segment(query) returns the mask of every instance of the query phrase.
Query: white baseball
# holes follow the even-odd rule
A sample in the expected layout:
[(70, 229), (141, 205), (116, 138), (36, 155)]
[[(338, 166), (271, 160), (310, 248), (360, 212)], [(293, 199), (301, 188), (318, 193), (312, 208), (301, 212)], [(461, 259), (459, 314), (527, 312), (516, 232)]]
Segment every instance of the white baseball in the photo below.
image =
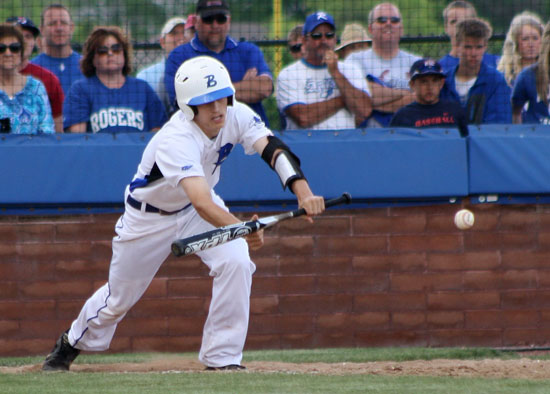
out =
[(466, 209), (462, 209), (455, 213), (454, 222), (457, 228), (461, 230), (465, 230), (471, 228), (474, 224), (475, 219), (474, 215), (471, 211)]

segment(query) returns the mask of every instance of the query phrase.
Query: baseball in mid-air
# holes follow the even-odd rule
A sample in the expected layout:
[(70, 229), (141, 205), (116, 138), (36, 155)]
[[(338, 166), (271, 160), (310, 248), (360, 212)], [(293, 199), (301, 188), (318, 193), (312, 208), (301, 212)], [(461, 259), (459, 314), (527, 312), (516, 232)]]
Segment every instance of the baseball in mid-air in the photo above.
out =
[(455, 213), (454, 222), (457, 228), (461, 230), (466, 230), (471, 228), (474, 224), (475, 219), (474, 215), (470, 210), (466, 209), (462, 209)]

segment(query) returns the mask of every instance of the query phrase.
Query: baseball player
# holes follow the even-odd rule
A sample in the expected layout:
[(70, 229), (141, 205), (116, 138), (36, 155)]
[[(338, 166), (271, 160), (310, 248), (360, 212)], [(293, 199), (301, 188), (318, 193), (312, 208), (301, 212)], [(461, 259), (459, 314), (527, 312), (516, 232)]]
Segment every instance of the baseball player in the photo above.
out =
[[(223, 64), (213, 58), (202, 56), (188, 60), (181, 65), (175, 76), (176, 97), (180, 108), (151, 140), (146, 147), (134, 178), (125, 191), (125, 212), (117, 221), (108, 281), (87, 300), (79, 315), (66, 332), (62, 333), (43, 365), (44, 371), (67, 370), (81, 350), (98, 351), (108, 349), (118, 323), (144, 293), (163, 261), (168, 257), (173, 240), (241, 221), (229, 212), (223, 201), (213, 190), (219, 179), (221, 166), (236, 144), (241, 144), (247, 154), (259, 153), (279, 176), (283, 187), (289, 187), (310, 218), (324, 211), (324, 199), (313, 194), (300, 168), (299, 160), (286, 145), (271, 132), (250, 108), (234, 100), (235, 89)], [(251, 279), (256, 267), (249, 257), (249, 248), (256, 249), (263, 245), (262, 231), (198, 253), (214, 278), (211, 303), (204, 329), (199, 359), (209, 370), (224, 369), (236, 370), (245, 368), (240, 364), (248, 326)]]

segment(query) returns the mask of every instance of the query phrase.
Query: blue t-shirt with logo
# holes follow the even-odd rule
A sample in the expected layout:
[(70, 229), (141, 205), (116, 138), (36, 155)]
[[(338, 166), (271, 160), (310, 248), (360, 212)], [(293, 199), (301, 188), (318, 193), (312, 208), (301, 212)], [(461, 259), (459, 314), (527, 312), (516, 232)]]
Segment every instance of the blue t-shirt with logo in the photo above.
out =
[(69, 57), (65, 58), (60, 58), (52, 57), (44, 53), (40, 54), (31, 61), (31, 63), (41, 66), (51, 71), (57, 76), (59, 80), (66, 97), (70, 88), (74, 82), (84, 77), (83, 76), (80, 66), (81, 55), (73, 51)]
[(123, 87), (116, 89), (110, 89), (101, 82), (97, 76), (77, 80), (71, 88), (64, 102), (64, 112), (63, 127), (67, 128), (77, 123), (88, 122), (87, 131), (95, 133), (100, 132), (147, 132), (154, 128), (159, 128), (166, 122), (167, 118), (164, 107), (157, 95), (147, 82), (133, 77), (127, 77)]

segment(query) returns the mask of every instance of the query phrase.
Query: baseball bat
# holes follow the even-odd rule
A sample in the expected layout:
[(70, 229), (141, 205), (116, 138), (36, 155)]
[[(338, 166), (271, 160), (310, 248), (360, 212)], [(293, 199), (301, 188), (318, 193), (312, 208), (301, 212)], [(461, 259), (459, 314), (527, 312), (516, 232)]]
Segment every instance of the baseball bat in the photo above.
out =
[[(295, 210), (262, 218), (252, 221), (243, 222), (221, 227), (185, 238), (176, 240), (171, 244), (172, 253), (176, 256), (184, 256), (189, 255), (223, 244), (232, 240), (246, 236), (261, 229), (273, 226), (279, 222), (288, 219), (304, 215), (306, 212), (304, 208), (300, 208)], [(326, 208), (341, 204), (349, 204), (351, 201), (350, 193), (345, 192), (340, 197), (324, 201)]]

